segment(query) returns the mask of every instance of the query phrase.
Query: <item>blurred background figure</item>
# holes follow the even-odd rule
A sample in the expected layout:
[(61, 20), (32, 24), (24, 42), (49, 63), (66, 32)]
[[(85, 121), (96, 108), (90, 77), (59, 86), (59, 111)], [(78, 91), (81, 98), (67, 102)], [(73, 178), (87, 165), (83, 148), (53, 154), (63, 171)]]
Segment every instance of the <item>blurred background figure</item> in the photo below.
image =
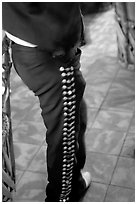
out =
[(128, 68), (133, 69), (134, 69), (134, 65), (135, 61), (134, 56), (135, 58), (135, 2), (115, 2), (114, 5), (116, 13), (117, 27), (117, 37), (119, 54), (119, 58), (122, 62), (126, 63)]

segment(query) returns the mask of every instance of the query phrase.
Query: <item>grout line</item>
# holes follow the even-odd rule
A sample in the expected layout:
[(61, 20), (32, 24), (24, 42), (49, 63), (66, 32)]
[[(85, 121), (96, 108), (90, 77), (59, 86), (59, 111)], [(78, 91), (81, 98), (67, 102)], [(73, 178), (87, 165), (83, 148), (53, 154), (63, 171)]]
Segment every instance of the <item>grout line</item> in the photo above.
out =
[(40, 146), (39, 144), (39, 147), (36, 153), (35, 153), (30, 161), (27, 166), (25, 170), (27, 170), (30, 165), (35, 157), (42, 147), (44, 142), (42, 142)]
[(110, 89), (111, 89), (114, 82), (117, 76), (120, 69), (119, 62), (118, 64), (118, 60), (117, 58), (116, 65), (118, 66), (117, 71), (116, 71), (111, 83), (107, 91), (105, 97), (104, 95), (104, 100), (102, 102), (100, 106), (100, 110), (101, 109), (110, 91)]
[[(43, 142), (39, 147), (35, 154), (33, 156), (31, 160), (29, 160), (27, 167), (23, 170), (16, 168), (16, 164), (15, 166), (15, 170), (16, 169), (20, 171), (23, 171), (23, 173), (21, 177), (17, 183), (16, 185), (18, 185), (20, 182), (22, 177), (27, 170), (33, 160), (37, 154), (40, 150), (43, 145)], [(16, 162), (16, 161), (15, 160), (15, 162)]]
[[(130, 187), (123, 186), (119, 186), (114, 184), (110, 184), (112, 185), (110, 186), (117, 187), (125, 189), (127, 189), (136, 190), (134, 188)], [(109, 184), (104, 182), (96, 181), (92, 181), (92, 183), (102, 184), (108, 186), (109, 186)]]
[(108, 185), (104, 198), (104, 201), (102, 202), (105, 202), (107, 195), (109, 187), (110, 187), (113, 176), (118, 163), (119, 157), (117, 157), (117, 160), (112, 173), (111, 178)]
[[(129, 128), (131, 123), (131, 119), (129, 125), (129, 126), (126, 132), (126, 134), (123, 144), (121, 148), (121, 150), (117, 158), (117, 161), (113, 170), (112, 174), (108, 187), (104, 198), (104, 202), (105, 202), (107, 195), (108, 190), (110, 185), (113, 185), (111, 184), (112, 180), (113, 176), (114, 176), (115, 170), (116, 170), (119, 159), (123, 157), (121, 154), (121, 152), (123, 148), (124, 144), (128, 134)], [(132, 158), (126, 157), (126, 158), (130, 159), (134, 159)], [(132, 118), (133, 118), (133, 117), (132, 116)], [(114, 184), (114, 186), (115, 186), (115, 185)]]

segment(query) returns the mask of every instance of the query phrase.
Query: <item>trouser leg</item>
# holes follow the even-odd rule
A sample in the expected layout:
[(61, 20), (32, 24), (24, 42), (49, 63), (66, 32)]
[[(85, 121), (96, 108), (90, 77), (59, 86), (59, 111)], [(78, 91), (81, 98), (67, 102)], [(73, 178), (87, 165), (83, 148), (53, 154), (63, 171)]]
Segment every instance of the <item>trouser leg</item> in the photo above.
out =
[[(80, 108), (84, 90), (85, 86), (81, 73), (77, 68), (79, 63), (79, 58), (77, 55), (74, 59), (72, 63), (64, 64), (56, 59), (52, 59), (46, 52), (37, 50), (36, 48), (28, 48), (14, 44), (12, 47), (12, 54), (14, 66), (17, 72), (28, 87), (39, 97), (40, 105), (42, 112), (42, 116), (45, 124), (47, 128), (46, 138), (47, 144), (47, 157), (48, 183), (46, 191), (49, 201), (68, 201), (73, 188), (74, 184), (79, 183), (75, 180), (78, 180), (80, 176), (80, 168), (82, 168), (84, 164), (85, 158), (85, 154), (81, 153), (80, 149), (84, 149), (83, 140), (83, 133), (79, 134), (80, 128)], [(80, 156), (83, 161), (81, 165)]]

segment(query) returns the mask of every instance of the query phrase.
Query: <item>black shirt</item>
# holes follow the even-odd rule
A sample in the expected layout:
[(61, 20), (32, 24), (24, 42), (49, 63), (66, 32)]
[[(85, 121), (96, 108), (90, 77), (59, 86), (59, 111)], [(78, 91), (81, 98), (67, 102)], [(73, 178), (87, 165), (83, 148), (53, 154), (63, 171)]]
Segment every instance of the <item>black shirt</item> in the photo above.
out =
[(2, 2), (3, 24), (3, 28), (4, 30), (21, 39), (29, 42), (33, 44), (37, 44), (41, 49), (45, 49), (49, 51), (53, 51), (62, 48), (66, 50), (72, 47), (81, 40), (81, 36), (83, 31), (83, 27), (79, 5), (79, 3), (73, 2), (44, 2)]

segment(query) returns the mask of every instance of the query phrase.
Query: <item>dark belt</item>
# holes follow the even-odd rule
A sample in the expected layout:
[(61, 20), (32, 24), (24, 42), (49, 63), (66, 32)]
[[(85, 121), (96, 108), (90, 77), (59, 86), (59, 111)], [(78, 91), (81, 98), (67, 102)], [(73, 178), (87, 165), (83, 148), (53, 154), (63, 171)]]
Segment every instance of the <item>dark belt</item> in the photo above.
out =
[(66, 51), (63, 49), (62, 48), (60, 49), (55, 50), (52, 54), (53, 59), (54, 58), (59, 57), (67, 57), (72, 58), (75, 54), (76, 52), (77, 54), (77, 49), (79, 48), (79, 44), (76, 44), (75, 46), (71, 48), (67, 51)]

